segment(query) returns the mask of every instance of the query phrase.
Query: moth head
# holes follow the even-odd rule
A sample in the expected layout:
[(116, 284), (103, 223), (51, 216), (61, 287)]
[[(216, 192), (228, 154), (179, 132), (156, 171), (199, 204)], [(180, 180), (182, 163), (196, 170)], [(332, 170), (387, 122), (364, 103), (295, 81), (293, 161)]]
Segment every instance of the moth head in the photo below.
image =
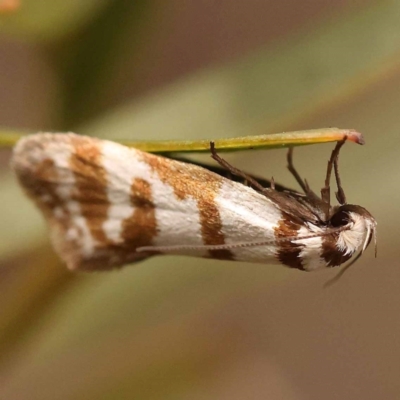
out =
[(363, 253), (370, 243), (373, 236), (375, 243), (375, 254), (376, 252), (376, 229), (377, 223), (373, 216), (364, 208), (357, 205), (346, 204), (337, 207), (329, 222), (332, 228), (338, 228), (340, 231), (337, 244), (338, 248), (348, 254), (352, 254), (361, 248), (361, 254)]
[(330, 286), (334, 283), (339, 280), (342, 275), (358, 260), (369, 245), (373, 236), (375, 247), (375, 258), (377, 255), (377, 250), (376, 231), (377, 223), (373, 216), (363, 207), (356, 205), (345, 204), (337, 207), (329, 222), (333, 229), (337, 229), (340, 231), (337, 243), (337, 247), (346, 253), (351, 255), (362, 247), (357, 256), (352, 259), (348, 264), (343, 267), (335, 277), (325, 283), (324, 287)]

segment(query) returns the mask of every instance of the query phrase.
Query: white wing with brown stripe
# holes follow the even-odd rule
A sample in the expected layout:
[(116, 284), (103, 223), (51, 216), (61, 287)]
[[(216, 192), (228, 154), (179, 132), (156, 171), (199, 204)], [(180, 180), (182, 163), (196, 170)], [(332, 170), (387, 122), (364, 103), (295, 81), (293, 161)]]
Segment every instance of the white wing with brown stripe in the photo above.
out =
[[(375, 229), (374, 221), (369, 213), (363, 215), (355, 230), (341, 228), (353, 222), (344, 219), (339, 230), (332, 229), (332, 224), (321, 224), (310, 218), (297, 218), (292, 209), (306, 209), (298, 200), (283, 194), (277, 197), (273, 190), (263, 193), (198, 166), (150, 154), (112, 142), (73, 134), (61, 134), (41, 133), (21, 139), (15, 147), (12, 164), (22, 186), (43, 212), (49, 223), (54, 247), (70, 269), (104, 270), (138, 261), (157, 254), (163, 253), (267, 263), (282, 263), (292, 267), (308, 270), (337, 265), (351, 257), (360, 246), (365, 246), (365, 235)], [(347, 244), (349, 240), (354, 249), (349, 252)], [(360, 215), (360, 210), (351, 209), (354, 214)], [(342, 213), (348, 215), (349, 211), (342, 209)], [(259, 243), (247, 246), (242, 243)]]

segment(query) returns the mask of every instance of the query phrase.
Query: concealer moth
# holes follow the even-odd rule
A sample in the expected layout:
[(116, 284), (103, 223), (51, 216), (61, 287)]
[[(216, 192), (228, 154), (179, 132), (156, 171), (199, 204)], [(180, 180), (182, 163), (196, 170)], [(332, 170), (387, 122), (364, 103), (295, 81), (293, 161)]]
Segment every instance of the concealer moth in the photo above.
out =
[[(306, 271), (339, 266), (348, 260), (355, 261), (365, 250), (376, 233), (376, 221), (364, 207), (347, 203), (340, 179), (338, 165), (339, 152), (345, 140), (338, 142), (328, 163), (325, 184), (319, 196), (312, 191), (295, 169), (292, 159), (293, 149), (288, 152), (288, 167), (302, 189), (302, 193), (245, 173), (233, 167), (218, 155), (214, 143), (210, 143), (211, 155), (221, 166), (206, 166), (151, 154), (110, 141), (69, 133), (41, 133), (27, 136), (19, 140), (13, 151), (12, 166), (22, 187), (43, 213), (49, 225), (53, 246), (71, 270), (107, 270), (144, 260), (150, 257), (170, 254), (269, 264), (279, 264)], [(338, 205), (332, 206), (330, 200), (330, 180), (332, 172), (336, 176)]]

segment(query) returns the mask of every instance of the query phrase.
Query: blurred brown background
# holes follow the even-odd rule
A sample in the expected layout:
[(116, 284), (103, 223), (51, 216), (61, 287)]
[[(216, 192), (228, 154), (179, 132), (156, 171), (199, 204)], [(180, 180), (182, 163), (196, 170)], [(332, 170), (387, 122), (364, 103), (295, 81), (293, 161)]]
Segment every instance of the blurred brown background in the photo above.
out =
[[(304, 273), (275, 266), (168, 257), (156, 258), (118, 272), (98, 274), (71, 274), (53, 253), (40, 215), (21, 192), (8, 168), (9, 150), (0, 151), (0, 399), (14, 399), (400, 399), (400, 288), (398, 266), (399, 183), (400, 67), (400, 1), (258, 0), (187, 1), (59, 0), (0, 1), (0, 131), (72, 131), (109, 138), (150, 139), (209, 138), (334, 126), (357, 129), (365, 135), (367, 146), (346, 145), (341, 158), (342, 178), (349, 201), (366, 207), (378, 220), (378, 259), (370, 249), (333, 288), (321, 288), (338, 270)], [(232, 154), (229, 159), (240, 168), (295, 186), (285, 167), (285, 151)], [(298, 168), (316, 190), (322, 185), (326, 163), (332, 145), (298, 148), (295, 153)]]

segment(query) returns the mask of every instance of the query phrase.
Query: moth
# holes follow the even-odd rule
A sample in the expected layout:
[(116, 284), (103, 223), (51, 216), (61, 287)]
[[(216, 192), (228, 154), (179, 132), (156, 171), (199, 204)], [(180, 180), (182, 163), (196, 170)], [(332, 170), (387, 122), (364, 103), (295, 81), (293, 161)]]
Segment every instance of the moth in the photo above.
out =
[[(212, 141), (209, 148), (212, 156), (221, 166), (206, 166), (151, 154), (110, 141), (68, 133), (40, 133), (25, 137), (18, 142), (13, 150), (12, 166), (22, 187), (43, 213), (49, 225), (53, 244), (58, 254), (72, 270), (105, 270), (144, 260), (155, 255), (171, 254), (260, 263), (278, 263), (304, 271), (339, 266), (351, 258), (355, 261), (365, 250), (376, 233), (376, 221), (365, 208), (347, 203), (340, 179), (338, 164), (339, 152), (345, 140), (337, 143), (328, 162), (325, 184), (319, 197), (300, 176), (293, 164), (293, 149), (288, 152), (288, 168), (302, 189), (302, 193), (245, 173), (235, 168), (219, 156)], [(339, 205), (330, 205), (330, 180), (333, 172), (339, 189), (336, 194)]]

